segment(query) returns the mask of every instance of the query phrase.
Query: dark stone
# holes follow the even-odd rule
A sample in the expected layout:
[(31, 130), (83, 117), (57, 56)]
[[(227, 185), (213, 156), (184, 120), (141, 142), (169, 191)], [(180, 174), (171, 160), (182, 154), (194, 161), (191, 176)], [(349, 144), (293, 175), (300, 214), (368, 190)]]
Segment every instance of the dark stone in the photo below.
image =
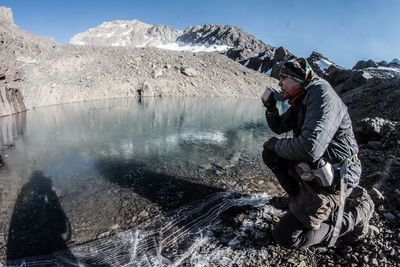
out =
[(356, 64), (353, 68), (353, 70), (364, 69), (370, 67), (374, 67), (374, 68), (378, 67), (378, 64), (372, 60), (371, 59), (367, 61), (362, 60), (356, 63)]

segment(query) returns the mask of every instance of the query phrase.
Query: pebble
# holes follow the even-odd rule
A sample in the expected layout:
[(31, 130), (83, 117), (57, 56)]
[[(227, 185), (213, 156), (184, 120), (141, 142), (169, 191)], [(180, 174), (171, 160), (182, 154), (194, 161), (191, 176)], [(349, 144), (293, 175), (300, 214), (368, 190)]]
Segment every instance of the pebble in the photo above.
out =
[(394, 248), (392, 248), (390, 252), (390, 256), (393, 257), (396, 255), (396, 252)]
[(378, 260), (376, 258), (372, 258), (370, 262), (370, 264), (375, 265), (373, 266), (378, 266), (379, 264)]
[(380, 232), (379, 228), (373, 225), (370, 225), (369, 227), (372, 232), (374, 235), (378, 235)]
[(147, 211), (143, 211), (139, 213), (139, 217), (148, 217), (148, 215), (149, 215)]
[(111, 227), (112, 230), (116, 230), (120, 228), (120, 225), (118, 224), (116, 224)]
[(359, 261), (356, 255), (353, 254), (351, 257), (351, 261), (355, 263), (359, 263)]
[(367, 255), (363, 256), (363, 259), (364, 263), (368, 263), (369, 261), (369, 257), (370, 256)]

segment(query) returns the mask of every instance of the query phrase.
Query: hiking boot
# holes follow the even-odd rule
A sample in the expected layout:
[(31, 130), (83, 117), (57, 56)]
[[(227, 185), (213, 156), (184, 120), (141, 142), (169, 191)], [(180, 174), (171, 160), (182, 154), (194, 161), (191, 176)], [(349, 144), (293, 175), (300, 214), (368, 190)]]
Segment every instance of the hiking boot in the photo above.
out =
[(343, 242), (348, 243), (354, 243), (360, 241), (367, 236), (370, 231), (369, 226), (369, 221), (373, 214), (374, 210), (374, 203), (369, 195), (365, 189), (361, 187), (354, 188), (352, 193), (346, 201), (348, 205), (349, 211), (352, 215), (354, 219), (354, 229), (340, 238)]

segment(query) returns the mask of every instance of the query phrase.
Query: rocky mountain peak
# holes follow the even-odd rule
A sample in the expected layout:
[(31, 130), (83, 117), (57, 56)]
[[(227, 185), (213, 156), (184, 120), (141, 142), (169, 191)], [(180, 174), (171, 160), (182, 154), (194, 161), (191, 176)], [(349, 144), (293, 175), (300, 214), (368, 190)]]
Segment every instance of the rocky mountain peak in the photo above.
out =
[(323, 77), (328, 68), (333, 64), (328, 58), (322, 55), (322, 54), (315, 51), (313, 51), (311, 55), (307, 58), (307, 60), (314, 71), (318, 76)]
[(0, 24), (14, 24), (13, 15), (11, 8), (4, 7), (0, 7)]
[(185, 29), (183, 33), (177, 40), (184, 43), (201, 44), (207, 43), (211, 45), (217, 44), (218, 45), (226, 45), (233, 48), (235, 50), (249, 49), (252, 50), (253, 54), (261, 52), (271, 47), (247, 32), (238, 26), (234, 26), (224, 25), (226, 26), (211, 24), (207, 24), (203, 26), (191, 26)]
[(400, 65), (400, 60), (396, 58), (395, 58), (390, 62), (393, 63), (398, 63), (396, 64)]
[(394, 59), (389, 63), (386, 61), (384, 61), (376, 62), (370, 59), (367, 61), (361, 60), (357, 62), (355, 66), (351, 69), (356, 70), (358, 70), (370, 68), (377, 68), (381, 69), (388, 68), (400, 68), (400, 61), (396, 59)]
[(94, 28), (92, 28), (85, 32), (79, 33), (71, 38), (70, 44), (83, 45), (108, 46), (122, 46), (131, 47), (154, 46), (175, 42), (176, 38), (183, 32), (164, 25), (156, 25), (154, 26), (135, 19), (131, 21), (127, 20), (117, 20), (109, 22), (105, 22)]

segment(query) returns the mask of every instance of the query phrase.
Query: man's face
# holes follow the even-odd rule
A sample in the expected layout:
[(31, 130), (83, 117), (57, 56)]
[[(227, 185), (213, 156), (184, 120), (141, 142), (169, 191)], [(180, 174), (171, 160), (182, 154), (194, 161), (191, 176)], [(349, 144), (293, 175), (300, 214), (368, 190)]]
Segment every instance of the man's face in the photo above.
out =
[(289, 77), (285, 76), (281, 76), (280, 80), (278, 85), (281, 87), (282, 91), (282, 93), (288, 93), (295, 90), (299, 89), (302, 87), (300, 83)]

